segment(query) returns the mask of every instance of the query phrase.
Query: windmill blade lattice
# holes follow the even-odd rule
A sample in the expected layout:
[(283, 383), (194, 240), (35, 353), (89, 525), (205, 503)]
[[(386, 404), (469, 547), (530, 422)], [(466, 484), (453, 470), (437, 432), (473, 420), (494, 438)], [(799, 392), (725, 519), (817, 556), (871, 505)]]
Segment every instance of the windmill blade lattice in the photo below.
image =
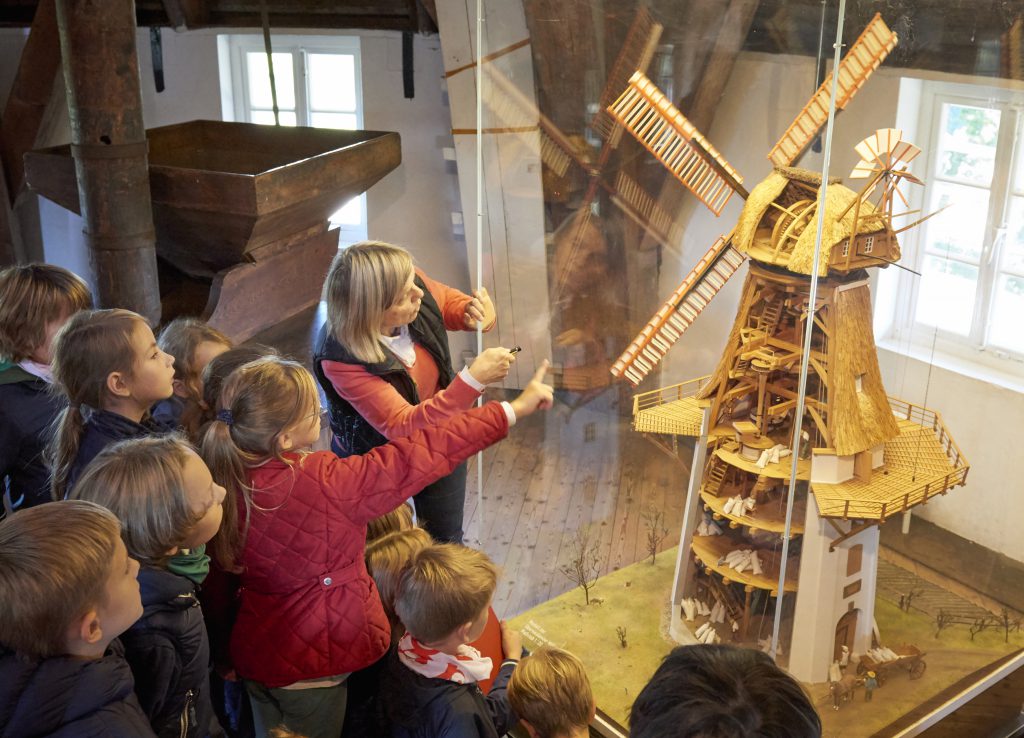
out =
[[(898, 40), (897, 34), (891, 31), (877, 13), (840, 62), (838, 72), (836, 110), (842, 110), (896, 45)], [(831, 72), (767, 156), (775, 166), (790, 166), (796, 161), (818, 133), (827, 120), (832, 86)]]

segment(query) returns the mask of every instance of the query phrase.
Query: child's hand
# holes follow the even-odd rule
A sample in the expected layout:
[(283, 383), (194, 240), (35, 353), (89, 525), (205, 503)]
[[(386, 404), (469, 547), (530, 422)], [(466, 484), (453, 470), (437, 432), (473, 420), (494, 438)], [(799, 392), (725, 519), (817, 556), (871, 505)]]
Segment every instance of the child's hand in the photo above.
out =
[(515, 399), (510, 402), (517, 419), (528, 416), (537, 410), (551, 408), (553, 401), (553, 387), (543, 383), (543, 379), (548, 369), (549, 362), (544, 360), (532, 379), (524, 390)]
[(464, 315), (464, 322), (466, 329), (474, 329), (478, 321), (485, 329), (493, 323), (496, 316), (495, 309), (487, 291), (484, 287), (473, 292), (473, 299), (467, 304)]
[(511, 628), (503, 619), (500, 623), (500, 628), (502, 640), (502, 649), (505, 659), (512, 659), (517, 661), (521, 659), (523, 650), (521, 633)]
[(469, 369), (473, 377), (482, 384), (489, 384), (500, 381), (507, 376), (510, 366), (515, 360), (515, 355), (506, 348), (497, 347), (484, 350), (473, 362)]

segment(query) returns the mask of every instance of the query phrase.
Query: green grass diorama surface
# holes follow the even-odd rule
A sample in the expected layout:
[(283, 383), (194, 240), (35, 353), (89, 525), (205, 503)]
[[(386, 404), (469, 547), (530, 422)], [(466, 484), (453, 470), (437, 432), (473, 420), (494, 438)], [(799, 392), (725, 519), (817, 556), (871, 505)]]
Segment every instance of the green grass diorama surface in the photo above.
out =
[[(662, 659), (676, 645), (668, 635), (670, 593), (676, 558), (675, 547), (659, 554), (653, 566), (648, 559), (603, 576), (590, 590), (591, 604), (586, 606), (582, 589), (575, 588), (512, 619), (511, 624), (522, 631), (528, 648), (546, 642), (573, 652), (586, 665), (598, 707), (625, 726), (631, 704)], [(856, 738), (870, 736), (960, 679), (1024, 645), (1024, 633), (1011, 633), (1007, 644), (1001, 627), (981, 631), (972, 641), (967, 626), (952, 625), (935, 638), (934, 620), (919, 612), (903, 613), (893, 603), (880, 599), (876, 602), (875, 616), (885, 647), (913, 644), (925, 653), (926, 671), (919, 680), (910, 680), (907, 671), (894, 668), (884, 685), (875, 690), (871, 703), (864, 703), (864, 688), (858, 688), (853, 700), (834, 712), (826, 683), (805, 685), (823, 719), (823, 738)], [(623, 649), (616, 628), (625, 627), (627, 646)]]
[[(624, 726), (628, 719), (628, 711), (640, 689), (646, 684), (662, 659), (675, 645), (668, 636), (669, 600), (675, 565), (676, 548), (658, 554), (652, 566), (649, 559), (620, 569), (599, 579), (590, 592), (591, 604), (585, 605), (583, 589), (576, 588), (525, 612), (510, 621), (512, 626), (522, 631), (527, 648), (546, 642), (574, 653), (584, 663), (592, 684), (597, 705)], [(624, 649), (615, 630), (619, 627), (625, 628), (627, 645)]]

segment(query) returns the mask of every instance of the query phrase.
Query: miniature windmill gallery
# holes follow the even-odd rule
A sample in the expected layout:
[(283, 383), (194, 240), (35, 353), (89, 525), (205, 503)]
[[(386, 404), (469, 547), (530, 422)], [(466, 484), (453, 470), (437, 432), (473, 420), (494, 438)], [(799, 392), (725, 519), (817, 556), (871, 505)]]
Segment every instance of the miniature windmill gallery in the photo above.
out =
[[(906, 168), (919, 151), (892, 128), (872, 133), (855, 148), (861, 159), (850, 176), (861, 184), (855, 189), (794, 166), (827, 120), (833, 79), (827, 78), (768, 155), (775, 169), (748, 193), (741, 176), (640, 71), (608, 112), (717, 216), (734, 192), (746, 200), (736, 225), (715, 243), (612, 367), (613, 374), (638, 386), (746, 259), (750, 261), (736, 316), (713, 374), (634, 397), (634, 429), (646, 434), (697, 437), (672, 600), (672, 637), (681, 642), (732, 642), (768, 649), (776, 615), (783, 625), (776, 655), (794, 676), (805, 682), (827, 682), (834, 663), (858, 663), (906, 665), (912, 678), (924, 672), (923, 654), (911, 645), (886, 643), (874, 624), (879, 524), (964, 483), (969, 466), (936, 412), (886, 395), (881, 378), (873, 332), (868, 270), (899, 262), (899, 235), (925, 218), (896, 228), (892, 221), (907, 215), (903, 188), (921, 183)], [(837, 69), (836, 109), (842, 109), (897, 43), (896, 36), (877, 15), (847, 52)], [(790, 476), (796, 467), (788, 543), (784, 545)], [(810, 302), (818, 231), (822, 234), (815, 300)], [(795, 439), (798, 407), (803, 407), (800, 439)], [(802, 362), (807, 379), (803, 397), (799, 389)], [(783, 550), (789, 551), (782, 583)]]

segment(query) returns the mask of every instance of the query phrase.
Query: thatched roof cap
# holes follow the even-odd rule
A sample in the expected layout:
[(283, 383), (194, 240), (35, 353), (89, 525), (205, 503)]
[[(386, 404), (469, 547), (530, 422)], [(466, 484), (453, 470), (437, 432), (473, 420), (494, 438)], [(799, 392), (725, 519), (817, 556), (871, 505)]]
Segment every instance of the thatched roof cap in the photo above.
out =
[[(826, 215), (822, 230), (822, 258), (819, 265), (819, 276), (826, 276), (828, 272), (828, 255), (832, 248), (851, 235), (854, 225), (854, 207), (850, 208), (840, 220), (836, 220), (837, 216), (845, 210), (856, 200), (859, 194), (841, 184), (829, 184), (826, 193)], [(810, 275), (813, 269), (814, 249), (817, 232), (819, 215), (815, 212), (794, 246), (788, 265), (790, 271)], [(873, 204), (865, 200), (861, 203), (857, 224), (857, 234), (873, 233), (881, 230), (885, 227), (885, 223)]]
[[(775, 167), (775, 171), (788, 179), (799, 181), (816, 187), (820, 186), (822, 179), (821, 173), (796, 167)], [(841, 182), (841, 177), (829, 177), (829, 184), (837, 184)]]

